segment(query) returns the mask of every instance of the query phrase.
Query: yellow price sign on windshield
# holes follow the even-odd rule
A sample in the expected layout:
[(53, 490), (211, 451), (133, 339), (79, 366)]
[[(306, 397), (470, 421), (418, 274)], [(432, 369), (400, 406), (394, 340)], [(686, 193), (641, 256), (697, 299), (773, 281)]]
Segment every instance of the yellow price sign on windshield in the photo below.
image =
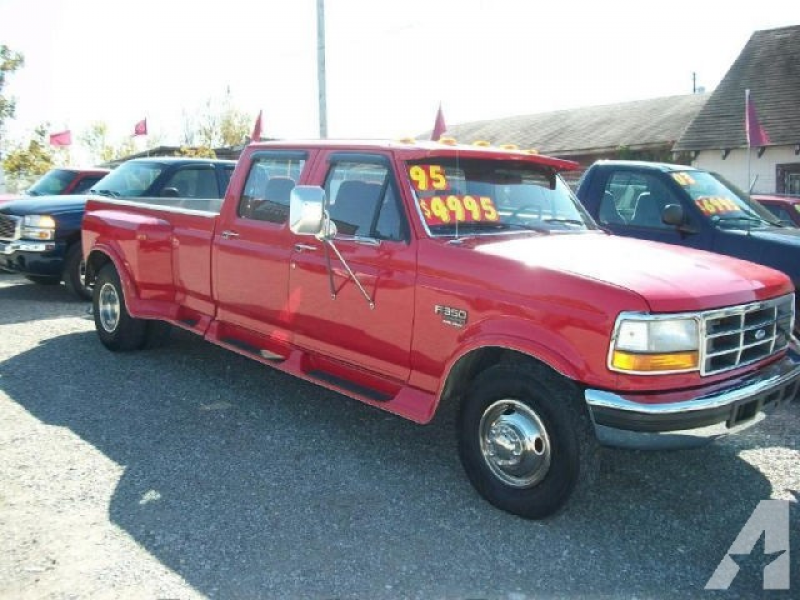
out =
[(499, 220), (499, 215), (491, 198), (487, 196), (454, 195), (436, 196), (419, 199), (419, 205), (427, 225), (432, 226), (444, 225), (459, 222), (495, 222)]
[(416, 191), (427, 191), (431, 190), (440, 191), (445, 191), (450, 189), (442, 165), (414, 165), (409, 168), (409, 176)]
[(735, 201), (729, 198), (721, 197), (702, 197), (695, 200), (695, 203), (704, 215), (709, 216), (740, 211), (741, 209)]
[(680, 185), (684, 187), (693, 185), (697, 182), (686, 172), (675, 172), (670, 175)]

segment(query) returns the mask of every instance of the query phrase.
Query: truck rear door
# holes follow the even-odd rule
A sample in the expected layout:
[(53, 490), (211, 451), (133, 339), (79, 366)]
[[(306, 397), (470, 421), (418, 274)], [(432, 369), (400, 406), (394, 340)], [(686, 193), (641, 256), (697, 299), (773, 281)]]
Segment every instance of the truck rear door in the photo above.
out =
[(292, 314), (288, 301), (289, 261), (295, 238), (288, 228), (289, 196), (309, 163), (310, 152), (271, 150), (256, 152), (243, 160), (249, 160), (243, 184), (234, 183), (228, 191), (215, 235), (212, 253), (215, 298), (218, 304), (217, 320), (269, 336), (289, 340)]
[(389, 155), (342, 152), (328, 152), (317, 161), (313, 180), (324, 182), (330, 217), (338, 229), (334, 243), (366, 292), (366, 298), (337, 256), (321, 242), (309, 237), (295, 237), (292, 247), (288, 305), (292, 315), (295, 344), (398, 381), (406, 381), (410, 370), (410, 350), (413, 320), (416, 255)]

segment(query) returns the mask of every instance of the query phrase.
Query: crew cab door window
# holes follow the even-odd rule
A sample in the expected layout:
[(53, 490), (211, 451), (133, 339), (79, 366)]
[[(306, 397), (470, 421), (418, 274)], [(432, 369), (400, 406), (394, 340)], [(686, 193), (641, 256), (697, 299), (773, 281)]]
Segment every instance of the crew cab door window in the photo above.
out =
[(282, 157), (263, 156), (255, 159), (251, 166), (237, 210), (238, 216), (245, 219), (265, 221), (278, 224), (283, 224), (287, 221), (289, 213), (289, 200), (291, 192), (294, 188), (306, 162), (305, 157), (290, 156)]
[(669, 230), (675, 228), (662, 222), (663, 208), (669, 204), (681, 204), (680, 199), (657, 177), (649, 174), (617, 171), (608, 178), (600, 204), (598, 214), (598, 221), (603, 225), (627, 225), (632, 227)]
[(328, 200), (330, 217), (337, 227), (338, 234), (385, 240), (401, 241), (406, 239), (407, 225), (399, 206), (397, 193), (388, 166), (382, 163), (341, 161), (334, 163), (329, 172), (325, 184), (326, 197)]
[(176, 171), (167, 181), (162, 189), (173, 188), (177, 191), (177, 196), (183, 198), (202, 198), (207, 199), (220, 197), (214, 168), (210, 166), (192, 166), (190, 167), (184, 167)]

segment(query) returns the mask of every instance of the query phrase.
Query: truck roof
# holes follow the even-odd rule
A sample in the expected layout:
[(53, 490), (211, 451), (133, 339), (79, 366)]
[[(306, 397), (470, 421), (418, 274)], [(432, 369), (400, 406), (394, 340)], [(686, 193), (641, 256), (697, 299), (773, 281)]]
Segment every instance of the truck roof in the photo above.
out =
[(691, 166), (667, 163), (642, 161), (624, 160), (599, 160), (594, 164), (606, 166), (621, 166), (634, 167), (638, 169), (643, 169), (663, 172), (686, 171), (696, 171), (697, 169)]
[(236, 164), (235, 160), (204, 158), (191, 157), (173, 156), (154, 156), (150, 157), (144, 157), (132, 159), (124, 162), (140, 163), (144, 162), (168, 164), (195, 164), (207, 164), (211, 163), (218, 164)]
[(403, 160), (413, 160), (431, 157), (450, 157), (457, 155), (467, 158), (498, 160), (517, 160), (551, 167), (559, 171), (577, 170), (580, 166), (575, 162), (541, 155), (533, 151), (514, 149), (498, 146), (468, 145), (455, 143), (408, 139), (400, 140), (315, 140), (289, 140), (252, 143), (251, 147), (268, 150), (273, 148), (292, 149), (329, 149), (347, 151), (391, 151)]

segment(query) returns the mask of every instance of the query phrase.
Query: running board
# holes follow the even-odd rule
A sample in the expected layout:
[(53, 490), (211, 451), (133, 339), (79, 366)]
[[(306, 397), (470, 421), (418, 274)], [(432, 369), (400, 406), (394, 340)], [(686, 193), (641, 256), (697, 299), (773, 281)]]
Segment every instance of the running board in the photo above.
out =
[(273, 362), (281, 362), (285, 360), (285, 357), (255, 346), (236, 338), (221, 338), (220, 342), (236, 348), (254, 356)]
[(335, 386), (343, 390), (371, 400), (377, 402), (389, 402), (393, 397), (389, 395), (373, 389), (360, 385), (349, 380), (320, 370), (313, 370), (306, 373), (307, 376)]

